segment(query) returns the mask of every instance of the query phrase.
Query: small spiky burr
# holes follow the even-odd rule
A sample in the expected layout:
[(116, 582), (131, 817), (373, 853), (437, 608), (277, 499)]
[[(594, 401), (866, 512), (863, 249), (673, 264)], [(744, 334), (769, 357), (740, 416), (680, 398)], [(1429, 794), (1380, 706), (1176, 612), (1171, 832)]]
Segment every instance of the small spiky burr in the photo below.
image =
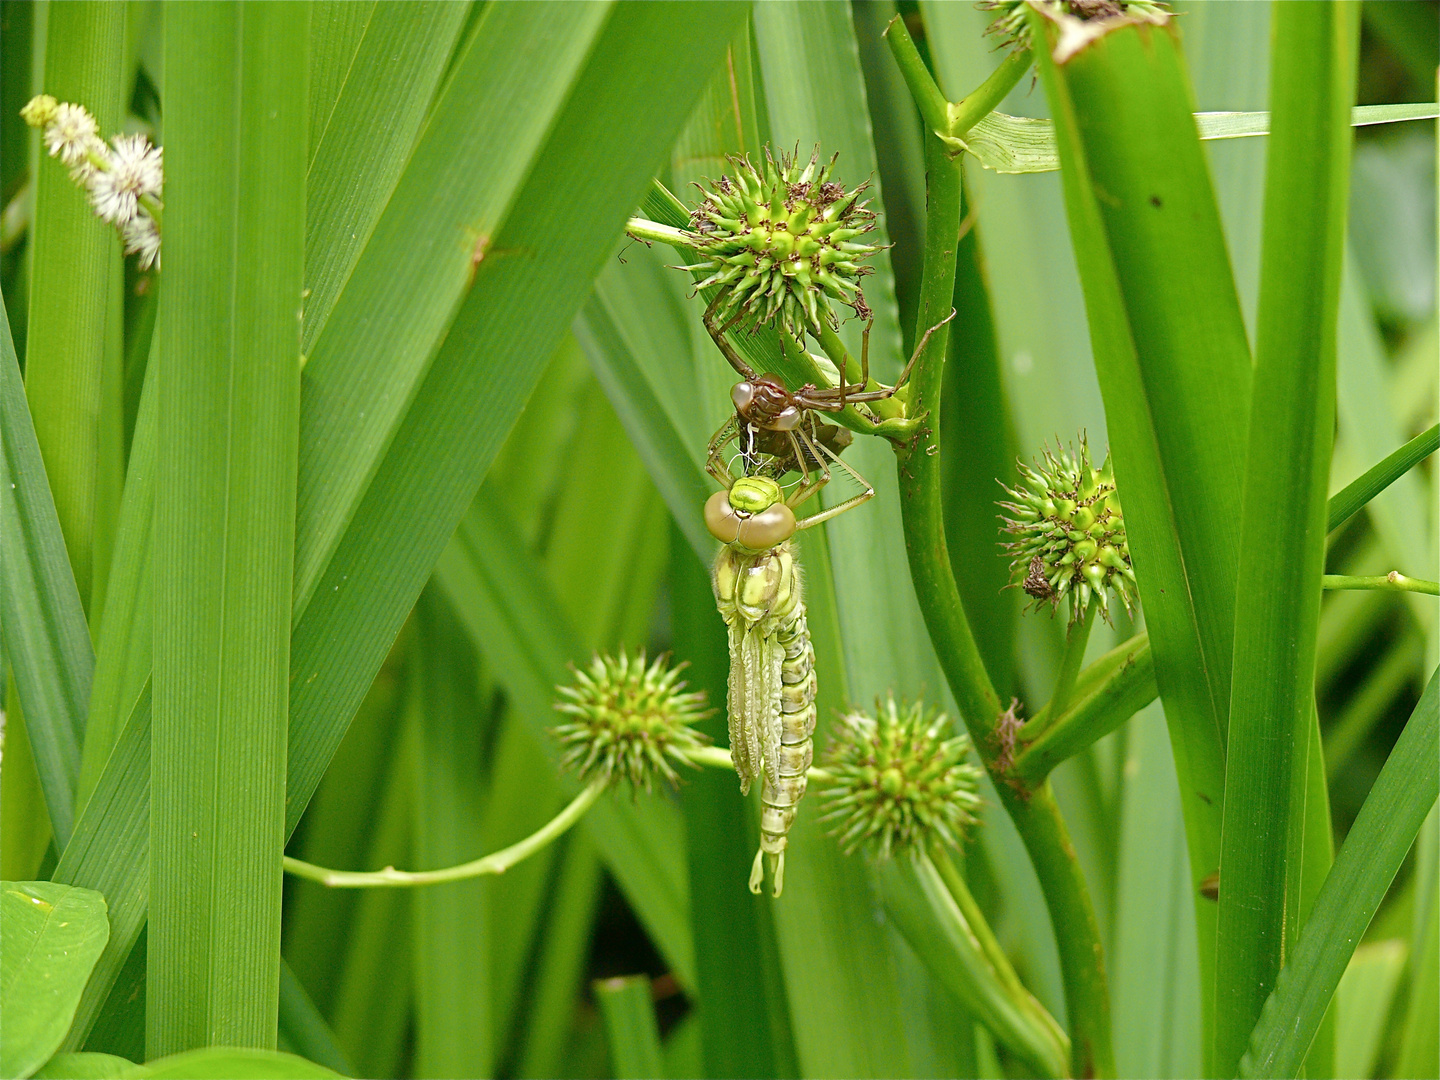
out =
[(1108, 453), (1100, 468), (1092, 466), (1087, 441), (1081, 436), (1078, 452), (1042, 447), (1042, 463), (1017, 465), (1024, 481), (1018, 489), (1003, 485), (1013, 501), (998, 504), (1012, 516), (1003, 518), (1006, 532), (1017, 538), (1003, 545), (1011, 557), (1012, 585), (1019, 585), (1038, 607), (1047, 602), (1055, 609), (1067, 595), (1071, 600), (1070, 621), (1078, 621), (1093, 598), (1108, 621), (1110, 617), (1108, 595), (1112, 590), (1129, 613), (1137, 600), (1123, 517)]

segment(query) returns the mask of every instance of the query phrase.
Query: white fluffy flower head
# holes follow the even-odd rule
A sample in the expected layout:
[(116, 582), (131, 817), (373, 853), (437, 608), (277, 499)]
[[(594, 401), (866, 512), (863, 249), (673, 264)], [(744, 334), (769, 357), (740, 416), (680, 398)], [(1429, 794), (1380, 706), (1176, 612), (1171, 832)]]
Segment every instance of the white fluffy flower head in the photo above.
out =
[(140, 198), (146, 196), (158, 199), (163, 185), (162, 151), (150, 145), (145, 135), (118, 135), (111, 141), (114, 148), (108, 171), (97, 171), (90, 179), (91, 196), (98, 217), (123, 228), (137, 216)]
[(64, 164), (73, 167), (85, 165), (90, 152), (106, 153), (106, 149), (98, 134), (98, 125), (95, 119), (83, 106), (71, 103), (64, 103), (57, 106), (53, 118), (45, 127), (44, 138), (48, 153), (53, 157), (59, 157)]
[(140, 269), (149, 269), (153, 263), (158, 269), (161, 241), (161, 237), (154, 220), (150, 215), (142, 210), (123, 225), (122, 232), (125, 254), (138, 254)]

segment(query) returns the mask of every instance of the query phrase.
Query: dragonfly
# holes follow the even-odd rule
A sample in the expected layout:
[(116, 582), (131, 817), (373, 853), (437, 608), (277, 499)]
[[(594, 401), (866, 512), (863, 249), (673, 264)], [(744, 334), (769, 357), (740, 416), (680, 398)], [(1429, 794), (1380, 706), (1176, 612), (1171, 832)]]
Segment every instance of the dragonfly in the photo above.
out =
[[(731, 755), (745, 795), (758, 777), (761, 781), (761, 839), (748, 884), (754, 894), (763, 890), (765, 858), (769, 856), (774, 896), (782, 895), (788, 834), (804, 792), (813, 755), (816, 679), (799, 566), (792, 542), (794, 535), (856, 507), (875, 496), (873, 485), (839, 457), (854, 435), (819, 418), (821, 413), (841, 411), (847, 403), (874, 401), (893, 395), (895, 387), (868, 390), (868, 325), (865, 332), (861, 382), (790, 391), (778, 374), (757, 374), (736, 352), (713, 317), (713, 302), (703, 320), (714, 341), (743, 379), (731, 390), (735, 411), (713, 436), (707, 449), (706, 471), (723, 487), (708, 499), (704, 513), (707, 529), (722, 545), (714, 565), (712, 581), (718, 609), (728, 628), (730, 661), (728, 704)], [(831, 481), (833, 466), (847, 474), (862, 490), (837, 504), (800, 518), (796, 512)], [(902, 385), (937, 325), (927, 332), (896, 385)]]

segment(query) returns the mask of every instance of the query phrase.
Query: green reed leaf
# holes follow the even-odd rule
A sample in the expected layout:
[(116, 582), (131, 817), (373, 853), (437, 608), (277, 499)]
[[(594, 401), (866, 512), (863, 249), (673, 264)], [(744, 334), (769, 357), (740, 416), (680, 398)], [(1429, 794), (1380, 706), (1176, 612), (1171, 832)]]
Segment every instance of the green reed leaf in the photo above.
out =
[(278, 1014), (281, 874), (276, 863), (283, 847), (296, 452), (300, 411), (298, 297), (303, 285), (307, 8), (186, 7), (166, 10), (167, 138), (165, 333), (159, 351), (157, 421), (150, 899), (147, 1052), (154, 1056), (218, 1044), (274, 1049)]
[(1339, 853), (1293, 949), (1262, 1009), (1239, 1070), (1243, 1077), (1280, 1077), (1296, 1075), (1353, 953), (1440, 791), (1436, 749), (1440, 734), (1440, 684), (1434, 674), (1388, 758)]
[(0, 540), (6, 554), (0, 566), (3, 577), (4, 652), (18, 692), (28, 737), (57, 844), (66, 843), (73, 829), (76, 787), (94, 659), (82, 606), (21, 379), (4, 302), (0, 299), (0, 460)]

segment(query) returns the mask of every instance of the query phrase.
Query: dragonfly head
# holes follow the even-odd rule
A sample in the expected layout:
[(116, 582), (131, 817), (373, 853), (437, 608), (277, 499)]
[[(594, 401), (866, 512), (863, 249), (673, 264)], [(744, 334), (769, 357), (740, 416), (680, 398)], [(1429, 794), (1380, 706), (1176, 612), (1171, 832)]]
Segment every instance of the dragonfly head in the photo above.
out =
[(762, 476), (747, 476), (737, 479), (729, 490), (714, 493), (707, 502), (704, 515), (707, 527), (713, 536), (723, 543), (753, 552), (765, 551), (787, 541), (795, 532), (796, 524), (793, 512), (784, 501), (780, 486), (772, 479)]
[(740, 418), (763, 429), (786, 431), (795, 429), (800, 423), (802, 411), (796, 404), (793, 396), (779, 376), (774, 374), (765, 374), (736, 384), (732, 389), (732, 399)]

